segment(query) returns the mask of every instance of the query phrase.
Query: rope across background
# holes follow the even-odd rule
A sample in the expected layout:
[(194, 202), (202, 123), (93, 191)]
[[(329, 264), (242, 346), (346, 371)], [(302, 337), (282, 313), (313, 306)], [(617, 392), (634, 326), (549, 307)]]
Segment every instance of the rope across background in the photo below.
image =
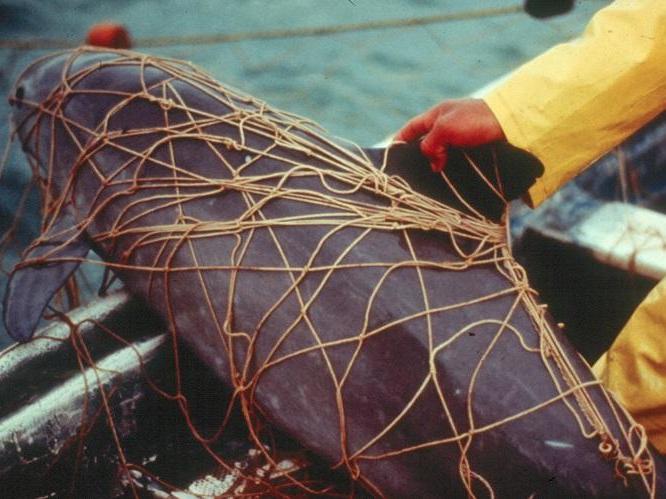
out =
[[(322, 36), (353, 32), (377, 30), (393, 28), (405, 28), (458, 21), (480, 19), (517, 14), (523, 11), (522, 4), (508, 7), (490, 8), (479, 9), (436, 15), (403, 19), (381, 20), (328, 26), (296, 28), (226, 34), (168, 36), (139, 38), (135, 40), (135, 46), (143, 49), (147, 48), (166, 47), (176, 45), (201, 45), (231, 43), (245, 41)], [(80, 40), (72, 41), (65, 39), (42, 39), (10, 40), (0, 40), (0, 49), (27, 50), (52, 49), (74, 48), (80, 45)]]

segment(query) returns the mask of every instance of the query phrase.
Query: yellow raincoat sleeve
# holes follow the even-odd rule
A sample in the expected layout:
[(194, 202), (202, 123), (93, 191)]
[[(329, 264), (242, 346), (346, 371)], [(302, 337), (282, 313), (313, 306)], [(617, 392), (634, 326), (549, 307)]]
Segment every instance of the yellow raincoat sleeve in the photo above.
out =
[[(613, 4), (597, 13), (579, 40), (557, 46), (521, 67), (502, 84), (485, 97), (511, 143), (531, 152), (544, 163), (545, 173), (529, 191), (529, 201), (537, 205), (597, 158), (612, 148), (666, 108), (666, 0), (616, 0)], [(593, 371), (646, 429), (650, 440), (662, 453), (666, 453), (666, 278), (652, 291), (634, 313), (609, 350), (594, 365)]]
[(581, 38), (555, 47), (521, 67), (499, 86), (483, 98), (499, 120), (509, 142), (534, 154), (546, 165), (544, 174), (529, 191), (529, 200), (533, 206), (537, 205), (592, 162), (618, 144), (666, 107), (666, 0), (618, 0), (594, 16)]

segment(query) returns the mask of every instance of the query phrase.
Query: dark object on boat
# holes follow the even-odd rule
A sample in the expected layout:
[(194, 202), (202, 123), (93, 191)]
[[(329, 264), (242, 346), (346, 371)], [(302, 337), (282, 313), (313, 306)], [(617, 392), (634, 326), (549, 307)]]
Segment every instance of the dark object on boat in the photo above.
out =
[[(534, 299), (505, 246), (501, 226), (490, 224), (453, 191), (444, 197), (471, 213), (455, 212), (422, 195), (438, 177), (409, 187), (400, 179), (377, 175), (368, 160), (378, 155), (338, 143), (292, 117), (229, 91), (186, 65), (123, 52), (77, 51), (44, 59), (29, 68), (18, 83), (25, 92), (15, 117), (20, 139), (48, 178), (49, 215), (43, 236), (35, 242), (13, 274), (6, 301), (8, 329), (26, 337), (13, 303), (36, 298), (42, 301), (19, 313), (41, 311), (49, 294), (59, 288), (86, 243), (115, 268), (131, 292), (143, 297), (225, 384), (243, 388), (241, 395), (273, 424), (332, 464), (342, 464), (374, 494), (392, 496), (437, 497), (487, 496), (512, 497), (645, 497), (663, 488), (664, 463), (639, 443), (631, 421), (597, 382)], [(407, 154), (391, 174), (411, 175), (423, 158)], [(490, 190), (502, 189), (496, 179)]]
[(525, 0), (524, 9), (529, 15), (539, 19), (543, 19), (568, 13), (574, 7), (575, 1), (573, 0)]

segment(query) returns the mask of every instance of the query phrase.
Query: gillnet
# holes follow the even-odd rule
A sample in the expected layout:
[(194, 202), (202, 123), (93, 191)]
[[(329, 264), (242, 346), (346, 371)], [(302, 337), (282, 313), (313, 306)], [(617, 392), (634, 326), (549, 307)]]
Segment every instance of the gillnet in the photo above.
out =
[[(330, 491), (299, 480), (265, 445), (269, 427), (277, 428), (376, 495), (499, 497), (534, 494), (562, 460), (562, 449), (574, 448), (579, 461), (569, 478), (579, 490), (625, 490), (653, 497), (656, 491), (654, 463), (643, 431), (611, 398), (553, 324), (508, 248), (505, 226), (487, 219), (462, 197), (444, 174), (452, 202), (426, 196), (427, 186), (411, 185), (389, 167), (389, 150), (382, 157), (329, 136), (312, 121), (273, 108), (252, 97), (222, 85), (197, 68), (183, 62), (122, 51), (112, 52), (83, 48), (39, 60), (26, 70), (12, 96), (16, 129), (42, 190), (44, 220), (41, 232), (13, 273), (13, 293), (47, 301), (82, 261), (106, 269), (104, 289), (116, 276), (164, 319), (172, 336), (175, 382), (171, 390), (152, 385), (162, 396), (177, 403), (187, 420), (191, 409), (180, 379), (181, 342), (188, 346), (231, 390), (229, 406), (241, 411), (250, 437), (270, 468), (304, 495)], [(224, 437), (225, 422), (209, 436), (189, 424), (198, 441), (214, 456), (213, 442)], [(479, 182), (503, 200), (503, 185), (491, 175)], [(280, 494), (267, 479), (251, 477), (269, 493)], [(464, 156), (471, 172), (484, 170), (471, 156)], [(85, 256), (90, 247), (102, 257), (101, 261)], [(532, 469), (516, 480), (516, 469)], [(139, 466), (123, 462), (126, 471)], [(219, 465), (234, 469), (220, 457)]]

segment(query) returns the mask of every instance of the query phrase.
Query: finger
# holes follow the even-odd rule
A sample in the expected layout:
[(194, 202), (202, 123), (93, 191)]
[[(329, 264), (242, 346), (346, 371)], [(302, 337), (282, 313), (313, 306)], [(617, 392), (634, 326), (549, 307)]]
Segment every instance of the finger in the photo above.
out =
[(429, 131), (432, 121), (426, 117), (426, 115), (422, 114), (410, 120), (403, 128), (399, 130), (394, 139), (394, 140), (408, 142), (418, 139)]
[(441, 140), (431, 131), (423, 140), (420, 145), (421, 152), (430, 160), (430, 165), (433, 172), (437, 173), (442, 171), (446, 163), (447, 157), (447, 145)]
[(443, 146), (436, 156), (432, 158), (430, 162), (431, 170), (435, 173), (441, 173), (445, 168), (448, 156), (447, 155), (447, 150), (446, 146)]

